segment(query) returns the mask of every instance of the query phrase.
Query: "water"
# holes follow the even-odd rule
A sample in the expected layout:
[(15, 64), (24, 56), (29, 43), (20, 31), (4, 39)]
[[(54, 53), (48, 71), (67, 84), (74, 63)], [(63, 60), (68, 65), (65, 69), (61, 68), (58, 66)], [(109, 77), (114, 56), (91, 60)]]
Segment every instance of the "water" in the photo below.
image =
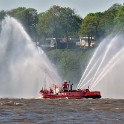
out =
[(27, 124), (54, 124), (123, 124), (124, 120), (123, 116), (124, 114), (124, 100), (110, 99), (96, 99), (98, 100), (92, 99), (73, 99), (59, 99), (53, 100), (33, 99), (0, 99), (0, 123), (8, 124), (18, 124), (16, 123), (22, 124), (26, 123)]
[(119, 98), (124, 99), (124, 75), (123, 77), (124, 70), (123, 66), (124, 60), (124, 55), (123, 57), (124, 51), (124, 37), (122, 34), (118, 33), (117, 35), (111, 35), (103, 40), (99, 46), (96, 50), (87, 67), (77, 87), (78, 88), (86, 88), (89, 86), (90, 86), (90, 90), (97, 90), (101, 91), (103, 99), (104, 98)]
[(0, 33), (0, 97), (19, 98), (27, 98), (38, 97), (39, 92), (42, 87), (50, 88), (49, 87), (54, 83), (59, 85), (61, 80), (54, 66), (49, 60), (43, 50), (37, 46), (36, 45), (31, 39), (26, 32), (22, 26), (18, 21), (11, 17), (6, 17), (2, 22), (1, 27), (2, 25), (2, 29)]

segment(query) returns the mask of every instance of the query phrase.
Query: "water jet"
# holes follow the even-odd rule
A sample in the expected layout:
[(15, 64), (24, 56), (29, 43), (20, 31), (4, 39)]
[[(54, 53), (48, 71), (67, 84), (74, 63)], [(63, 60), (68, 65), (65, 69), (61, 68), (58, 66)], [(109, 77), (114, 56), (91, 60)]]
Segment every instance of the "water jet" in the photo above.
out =
[(0, 90), (0, 97), (12, 97), (16, 98), (20, 97), (27, 98), (38, 97), (39, 91), (43, 86), (45, 81), (45, 87), (49, 87), (54, 83), (58, 84), (61, 80), (54, 66), (49, 60), (45, 53), (44, 52), (41, 48), (36, 46), (35, 44), (26, 32), (21, 24), (15, 19), (11, 17), (5, 17), (5, 18), (2, 22), (1, 26), (0, 39)]
[[(85, 88), (90, 85), (90, 89), (93, 90), (97, 90), (101, 91), (102, 97), (105, 98), (112, 98), (123, 99), (124, 97), (124, 75), (123, 77), (124, 70), (123, 66), (124, 60), (124, 55), (123, 57), (124, 51), (124, 40), (123, 42), (124, 37), (123, 34), (119, 33), (118, 34), (109, 36), (102, 41), (99, 46), (96, 50), (88, 65), (85, 70), (79, 83), (76, 89)], [(90, 82), (87, 81), (91, 78)], [(96, 64), (97, 62), (97, 66), (95, 66)]]

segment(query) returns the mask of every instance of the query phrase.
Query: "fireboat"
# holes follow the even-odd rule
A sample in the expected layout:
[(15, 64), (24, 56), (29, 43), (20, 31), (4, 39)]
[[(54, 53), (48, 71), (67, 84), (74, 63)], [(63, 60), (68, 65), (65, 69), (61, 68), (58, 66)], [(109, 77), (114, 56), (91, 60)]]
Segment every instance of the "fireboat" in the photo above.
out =
[(41, 98), (46, 99), (59, 99), (63, 98), (72, 99), (76, 99), (91, 98), (96, 99), (101, 98), (101, 94), (100, 91), (90, 91), (89, 88), (85, 89), (81, 89), (73, 90), (73, 83), (72, 85), (69, 80), (69, 83), (66, 81), (65, 80), (61, 87), (56, 87), (58, 86), (54, 85), (54, 89), (51, 88), (48, 90), (44, 88), (43, 88), (40, 90)]

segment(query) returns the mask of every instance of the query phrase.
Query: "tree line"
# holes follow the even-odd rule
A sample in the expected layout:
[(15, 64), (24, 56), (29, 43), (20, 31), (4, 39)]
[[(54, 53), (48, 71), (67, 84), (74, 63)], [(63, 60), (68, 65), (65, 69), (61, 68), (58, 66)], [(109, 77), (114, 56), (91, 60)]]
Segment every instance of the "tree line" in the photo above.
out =
[[(108, 35), (113, 32), (115, 33), (124, 30), (124, 5), (118, 4), (116, 3), (107, 10), (103, 12), (91, 13), (88, 14), (85, 18), (81, 18), (75, 11), (75, 10), (68, 7), (62, 7), (54, 5), (46, 11), (41, 13), (38, 13), (36, 9), (32, 8), (19, 7), (8, 11), (3, 11), (5, 10), (0, 11), (0, 21), (2, 21), (6, 15), (9, 15), (15, 18), (20, 21), (28, 33), (33, 39), (33, 40), (37, 42), (38, 41), (41, 45), (45, 40), (47, 38), (53, 38), (51, 37), (60, 38), (65, 38), (68, 40), (69, 37), (73, 38), (85, 36), (92, 36), (96, 38), (98, 40)], [(82, 11), (83, 13), (83, 8)]]

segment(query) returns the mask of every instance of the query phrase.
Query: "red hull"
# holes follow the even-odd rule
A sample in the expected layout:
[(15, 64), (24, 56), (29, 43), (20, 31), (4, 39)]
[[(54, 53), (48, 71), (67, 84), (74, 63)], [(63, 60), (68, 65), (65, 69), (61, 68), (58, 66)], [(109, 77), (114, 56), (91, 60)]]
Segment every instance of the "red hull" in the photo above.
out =
[(44, 90), (40, 91), (41, 95), (42, 98), (47, 99), (59, 99), (64, 98), (71, 99), (75, 99), (90, 98), (95, 98), (93, 99), (97, 98), (101, 98), (101, 95), (99, 91), (92, 91), (92, 92), (88, 90), (87, 92), (87, 89), (83, 89), (85, 90), (74, 90), (65, 92), (63, 91), (64, 92), (59, 92), (55, 94), (48, 92), (44, 92), (42, 91)]

